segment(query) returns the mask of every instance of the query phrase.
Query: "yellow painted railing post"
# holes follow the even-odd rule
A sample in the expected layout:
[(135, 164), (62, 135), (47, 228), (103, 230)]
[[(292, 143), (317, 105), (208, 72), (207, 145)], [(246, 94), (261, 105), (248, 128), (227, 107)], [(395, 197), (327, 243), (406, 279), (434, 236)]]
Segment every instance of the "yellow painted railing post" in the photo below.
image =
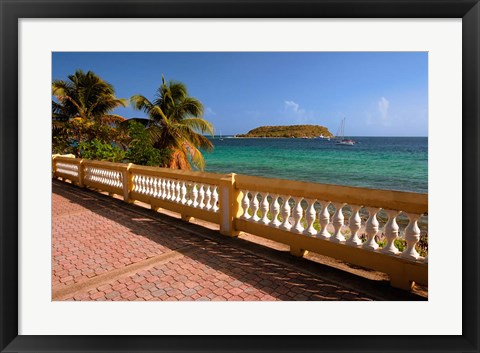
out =
[(52, 179), (55, 179), (56, 177), (56, 162), (55, 160), (57, 156), (53, 156), (52, 159)]
[(239, 232), (234, 228), (234, 219), (239, 216), (239, 208), (241, 200), (241, 194), (239, 197), (239, 191), (235, 187), (235, 178), (236, 174), (233, 173), (222, 179), (219, 185), (219, 195), (220, 207), (219, 211), (220, 215), (220, 234), (232, 237), (238, 236)]
[(133, 174), (130, 170), (130, 169), (133, 164), (129, 163), (125, 169), (123, 173), (123, 188), (124, 196), (123, 194), (124, 201), (128, 203), (132, 203), (134, 201), (130, 199), (130, 194), (133, 188)]
[(83, 162), (85, 161), (82, 158), (79, 162), (78, 167), (78, 174), (79, 180), (78, 184), (80, 187), (84, 187), (84, 175), (85, 175)]

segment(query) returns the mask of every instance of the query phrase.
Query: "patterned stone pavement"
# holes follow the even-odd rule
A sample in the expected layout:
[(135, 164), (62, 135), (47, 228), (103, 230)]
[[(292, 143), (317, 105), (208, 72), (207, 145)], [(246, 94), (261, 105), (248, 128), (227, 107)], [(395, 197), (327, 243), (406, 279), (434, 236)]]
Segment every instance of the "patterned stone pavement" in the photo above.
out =
[(119, 200), (54, 180), (52, 188), (52, 300), (141, 301), (280, 301), (329, 300), (416, 300), (423, 299), (412, 294), (395, 290), (384, 284), (379, 284), (379, 292), (372, 292), (372, 284), (366, 279), (356, 278), (352, 280), (352, 275), (335, 273), (305, 259), (297, 259), (287, 254), (237, 239), (224, 238), (217, 232), (189, 224), (135, 205), (128, 205)]

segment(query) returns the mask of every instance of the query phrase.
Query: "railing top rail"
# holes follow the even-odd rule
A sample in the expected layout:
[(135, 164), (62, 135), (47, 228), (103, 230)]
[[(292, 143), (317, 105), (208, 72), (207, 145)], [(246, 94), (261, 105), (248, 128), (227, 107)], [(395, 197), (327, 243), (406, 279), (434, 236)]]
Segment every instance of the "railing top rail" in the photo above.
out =
[(422, 214), (428, 211), (428, 194), (415, 193), (389, 190), (370, 189), (366, 188), (314, 183), (252, 176), (240, 175), (236, 175), (235, 180), (237, 189), (270, 193), (283, 195), (294, 196), (333, 202), (344, 202), (351, 205), (356, 205), (403, 211), (410, 213)]
[(118, 170), (125, 170), (128, 166), (128, 164), (122, 163), (116, 163), (107, 161), (103, 161), (91, 160), (83, 159), (83, 164), (86, 166), (91, 166), (109, 169)]
[(202, 172), (198, 171), (180, 170), (166, 168), (131, 165), (130, 171), (134, 173), (156, 176), (166, 177), (175, 179), (175, 178), (213, 184), (218, 184), (225, 178), (229, 178), (231, 174), (225, 174)]
[[(316, 199), (321, 201), (342, 202), (352, 205), (357, 205), (402, 211), (410, 213), (422, 214), (428, 211), (428, 194), (387, 190), (373, 189), (306, 182), (242, 175), (235, 175), (235, 184), (237, 189), (300, 197), (308, 199)], [(203, 183), (219, 185), (225, 182), (231, 183), (232, 174), (224, 174), (172, 169), (166, 168), (142, 166), (132, 164), (116, 163), (104, 161), (98, 161), (67, 157), (55, 156), (55, 160), (78, 165), (82, 160), (84, 165), (116, 170), (125, 170), (129, 167), (131, 172), (140, 174), (187, 180)]]
[(69, 157), (63, 156), (53, 156), (53, 160), (56, 162), (64, 162), (72, 164), (79, 164), (81, 160), (82, 159)]

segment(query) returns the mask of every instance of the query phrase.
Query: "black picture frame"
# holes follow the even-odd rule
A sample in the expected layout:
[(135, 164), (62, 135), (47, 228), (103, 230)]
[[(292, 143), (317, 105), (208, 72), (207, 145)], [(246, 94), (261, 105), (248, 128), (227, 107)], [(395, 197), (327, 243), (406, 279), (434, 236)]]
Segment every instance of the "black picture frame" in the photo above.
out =
[[(478, 213), (480, 132), (479, 128), (480, 46), (480, 6), (477, 0), (271, 0), (196, 0), (113, 0), (90, 1), (72, 0), (28, 0), (24, 1), (0, 0), (1, 23), (0, 168), (0, 224), (1, 228), (0, 295), (0, 352), (214, 352), (378, 352), (479, 352), (479, 250)], [(463, 169), (462, 173), (463, 245), (462, 336), (252, 336), (247, 338), (240, 336), (18, 336), (18, 154), (18, 82), (18, 19), (23, 18), (176, 18), (237, 18), (241, 17), (272, 18), (462, 18), (463, 137), (462, 146)]]

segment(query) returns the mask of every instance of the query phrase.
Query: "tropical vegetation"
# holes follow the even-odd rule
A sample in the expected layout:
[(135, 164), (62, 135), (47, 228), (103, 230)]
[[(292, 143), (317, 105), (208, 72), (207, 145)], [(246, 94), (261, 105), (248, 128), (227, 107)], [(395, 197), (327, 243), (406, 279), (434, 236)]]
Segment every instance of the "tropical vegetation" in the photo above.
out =
[(167, 83), (162, 75), (162, 83), (156, 93), (156, 97), (152, 102), (142, 95), (133, 95), (130, 100), (133, 107), (148, 114), (149, 118), (145, 123), (146, 128), (151, 135), (155, 149), (170, 151), (170, 159), (165, 166), (178, 169), (188, 169), (192, 166), (198, 169), (204, 169), (205, 162), (200, 149), (211, 150), (213, 146), (210, 140), (202, 134), (207, 133), (213, 136), (213, 125), (202, 118), (204, 108), (201, 102), (195, 98), (189, 96), (186, 87), (183, 83), (172, 81)]
[(297, 138), (301, 138), (305, 137), (312, 138), (320, 136), (329, 137), (333, 137), (333, 134), (326, 127), (318, 125), (284, 125), (280, 126), (264, 126), (258, 127), (249, 131), (248, 133), (236, 135), (236, 137), (259, 137), (290, 138), (294, 137)]
[(159, 166), (180, 169), (204, 169), (205, 162), (201, 151), (209, 151), (214, 147), (209, 139), (202, 134), (207, 133), (213, 135), (213, 125), (202, 118), (204, 105), (197, 99), (189, 96), (186, 86), (182, 83), (173, 81), (167, 83), (163, 77), (155, 98), (152, 102), (142, 95), (135, 95), (129, 99), (133, 108), (145, 112), (149, 118), (127, 119), (112, 113), (116, 108), (127, 106), (128, 100), (116, 97), (114, 87), (91, 71), (85, 72), (78, 70), (66, 80), (53, 80), (52, 88), (52, 152), (62, 154), (71, 153), (78, 157), (117, 162), (130, 162), (142, 165)]
[(127, 100), (116, 97), (113, 86), (106, 82), (91, 71), (85, 72), (78, 70), (73, 75), (69, 75), (67, 80), (53, 80), (52, 85), (52, 94), (55, 98), (52, 102), (52, 139), (54, 152), (63, 153), (72, 153), (79, 156), (81, 143), (97, 140), (103, 143), (111, 143), (125, 146), (126, 137), (119, 125), (126, 119), (111, 112), (117, 107), (126, 106)]

